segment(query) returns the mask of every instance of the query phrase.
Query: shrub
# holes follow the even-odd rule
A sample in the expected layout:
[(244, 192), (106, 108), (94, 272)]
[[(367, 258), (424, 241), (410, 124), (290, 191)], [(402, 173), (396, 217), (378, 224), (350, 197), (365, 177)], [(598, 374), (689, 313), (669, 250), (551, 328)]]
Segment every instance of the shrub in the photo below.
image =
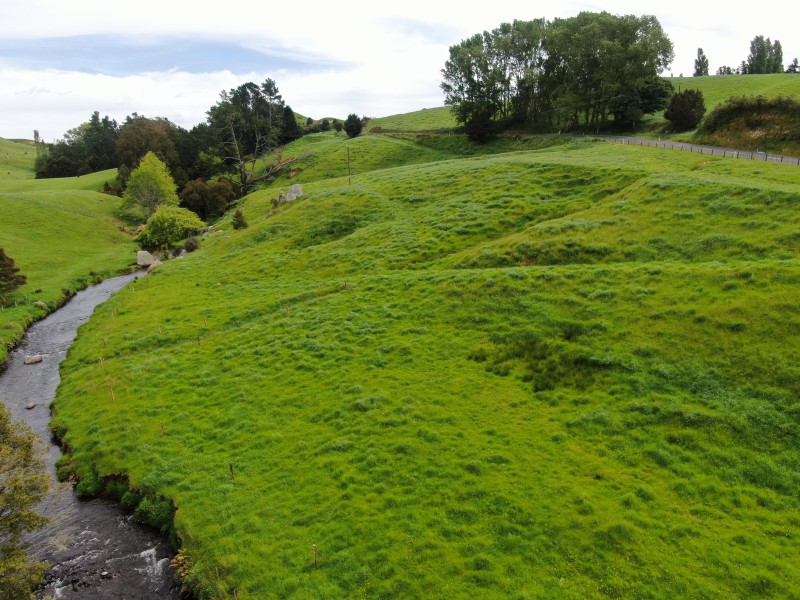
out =
[(200, 179), (196, 179), (187, 183), (180, 195), (180, 205), (196, 213), (201, 219), (206, 220), (217, 217), (224, 213), (230, 202), (236, 197), (233, 187), (229, 181), (223, 180), (207, 183)]
[(248, 224), (245, 219), (243, 214), (240, 209), (237, 209), (234, 214), (232, 221), (232, 225), (235, 230), (239, 230), (247, 228)]
[(166, 246), (171, 247), (188, 236), (196, 233), (205, 225), (196, 214), (189, 210), (173, 206), (162, 206), (149, 219), (145, 228), (137, 239), (143, 247), (155, 247)]
[(705, 107), (703, 95), (700, 90), (692, 89), (688, 89), (677, 93), (672, 96), (668, 107), (663, 116), (671, 122), (676, 131), (685, 131), (695, 128), (701, 121), (705, 113)]
[(4, 249), (0, 247), (0, 296), (6, 295), (14, 290), (18, 287), (26, 283), (26, 276), (19, 274), (19, 268), (16, 267), (14, 260), (5, 253)]
[(343, 127), (348, 137), (352, 138), (357, 137), (361, 133), (363, 126), (362, 120), (355, 114), (350, 114), (345, 121)]
[(184, 249), (189, 253), (193, 252), (198, 249), (199, 243), (196, 237), (190, 236), (186, 241), (184, 245)]

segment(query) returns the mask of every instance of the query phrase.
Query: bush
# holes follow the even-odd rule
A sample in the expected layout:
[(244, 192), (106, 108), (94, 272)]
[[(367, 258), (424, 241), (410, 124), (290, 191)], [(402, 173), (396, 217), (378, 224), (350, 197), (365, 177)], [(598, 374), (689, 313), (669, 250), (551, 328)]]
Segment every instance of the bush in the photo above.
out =
[(143, 247), (150, 247), (173, 246), (190, 235), (197, 233), (205, 225), (196, 214), (189, 210), (173, 206), (162, 206), (152, 215), (144, 229), (137, 239)]
[(672, 96), (668, 107), (663, 116), (671, 122), (675, 130), (680, 131), (685, 131), (695, 128), (701, 121), (705, 113), (705, 107), (703, 95), (700, 90), (692, 89), (687, 89)]
[(233, 187), (229, 181), (223, 180), (207, 183), (199, 179), (187, 183), (180, 195), (180, 205), (196, 213), (201, 219), (206, 220), (217, 217), (224, 213), (230, 202), (236, 197)]
[(190, 236), (186, 241), (184, 245), (184, 249), (189, 253), (193, 252), (198, 249), (199, 243), (196, 237)]
[(0, 248), (0, 296), (3, 296), (11, 292), (20, 286), (26, 283), (26, 276), (19, 274), (19, 270), (15, 265), (14, 260), (6, 254), (3, 248)]
[(245, 219), (243, 214), (240, 209), (237, 209), (234, 214), (232, 221), (232, 225), (235, 230), (240, 230), (248, 227), (248, 224)]
[(350, 114), (345, 121), (343, 127), (348, 137), (352, 138), (357, 137), (361, 133), (363, 126), (362, 120), (355, 114)]

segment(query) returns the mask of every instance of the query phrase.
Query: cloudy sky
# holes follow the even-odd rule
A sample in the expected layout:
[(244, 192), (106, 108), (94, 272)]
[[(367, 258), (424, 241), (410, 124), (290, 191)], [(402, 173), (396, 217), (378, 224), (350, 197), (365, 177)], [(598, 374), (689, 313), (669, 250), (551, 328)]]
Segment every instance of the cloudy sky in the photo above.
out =
[(734, 66), (747, 57), (750, 41), (756, 34), (782, 41), (785, 63), (800, 54), (799, 5), (768, 0), (754, 4), (745, 12), (736, 5), (694, 1), (612, 0), (604, 4), (569, 0), (538, 5), (529, 1), (477, 2), (455, 1), (405, 0), (397, 2), (254, 2), (250, 0), (177, 2), (173, 0), (72, 0), (2, 0), (0, 18), (0, 138), (30, 138), (36, 128), (48, 142), (61, 137), (65, 131), (87, 120), (94, 110), (120, 121), (133, 111), (148, 116), (162, 116), (188, 128), (205, 119), (205, 111), (218, 100), (219, 92), (249, 81), (260, 82), (271, 76), (294, 111), (313, 118), (344, 117), (351, 112), (376, 117), (443, 105), (439, 76), (450, 46), (471, 35), (514, 19), (569, 17), (583, 10), (656, 15), (675, 46), (675, 60), (668, 73), (691, 75), (698, 46), (704, 47), (712, 72), (723, 63)]

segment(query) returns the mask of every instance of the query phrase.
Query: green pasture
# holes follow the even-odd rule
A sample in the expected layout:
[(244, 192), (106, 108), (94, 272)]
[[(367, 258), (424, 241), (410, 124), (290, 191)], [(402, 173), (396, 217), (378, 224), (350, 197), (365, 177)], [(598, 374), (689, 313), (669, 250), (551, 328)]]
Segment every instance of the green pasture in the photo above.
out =
[(762, 74), (758, 75), (731, 75), (727, 76), (679, 77), (668, 78), (673, 84), (675, 90), (696, 89), (700, 90), (703, 94), (707, 111), (711, 111), (715, 107), (729, 98), (735, 96), (761, 95), (770, 98), (782, 95), (787, 96), (800, 95), (800, 76), (793, 74)]
[(390, 131), (424, 131), (448, 129), (455, 128), (457, 124), (449, 106), (443, 106), (432, 108), (428, 108), (413, 112), (372, 119), (368, 122), (367, 132)]
[(34, 175), (33, 166), (36, 155), (35, 149), (33, 143), (29, 143), (17, 142), (0, 138), (0, 183), (18, 179), (33, 179)]
[[(0, 244), (27, 278), (27, 283), (11, 295), (0, 313), (0, 363), (4, 362), (8, 350), (22, 335), (29, 324), (57, 306), (78, 289), (109, 275), (119, 273), (135, 262), (135, 248), (131, 236), (123, 232), (117, 217), (120, 202), (119, 198), (99, 193), (104, 181), (113, 179), (114, 173), (109, 171), (77, 178), (33, 180), (33, 163), (35, 156), (32, 146), (0, 140), (0, 157), (9, 155), (16, 166), (11, 175), (0, 177)], [(32, 306), (38, 300), (48, 305), (48, 310)]]
[[(470, 157), (404, 139), (369, 136), (352, 140), (323, 135), (306, 137), (283, 152), (303, 156), (300, 174), (250, 195), (240, 204), (250, 228), (234, 232), (226, 216), (193, 254), (167, 263), (99, 307), (68, 354), (55, 407), (55, 430), (74, 452), (61, 468), (81, 475), (80, 493), (101, 491), (103, 475), (128, 474), (133, 493), (108, 485), (140, 519), (166, 525), (170, 518), (159, 495), (174, 503), (185, 580), (201, 598), (759, 598), (800, 596), (796, 538), (800, 535), (799, 310), (800, 184), (797, 168), (653, 149), (564, 140), (546, 148)], [(304, 198), (275, 208), (271, 199), (294, 182), (303, 182)], [(352, 185), (344, 162), (350, 144)]]

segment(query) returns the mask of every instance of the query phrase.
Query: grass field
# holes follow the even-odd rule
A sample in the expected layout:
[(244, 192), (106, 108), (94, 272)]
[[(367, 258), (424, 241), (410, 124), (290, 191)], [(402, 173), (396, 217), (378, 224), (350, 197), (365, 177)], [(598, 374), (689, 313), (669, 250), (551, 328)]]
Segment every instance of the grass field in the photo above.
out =
[(33, 306), (33, 302), (42, 301), (52, 309), (81, 287), (107, 275), (121, 272), (135, 261), (135, 248), (131, 237), (120, 230), (117, 214), (121, 200), (115, 197), (99, 193), (104, 181), (113, 179), (114, 173), (109, 171), (77, 178), (33, 180), (33, 165), (35, 154), (32, 146), (0, 139), (0, 157), (7, 157), (0, 178), (0, 244), (27, 278), (27, 284), (18, 289), (10, 298), (10, 304), (0, 311), (0, 364), (4, 362), (9, 348), (17, 341), (32, 321), (43, 316), (48, 311)]
[[(305, 155), (301, 174), (251, 195), (240, 205), (251, 227), (232, 232), (225, 218), (195, 253), (161, 268), (100, 306), (68, 354), (55, 407), (55, 428), (73, 450), (70, 467), (82, 475), (81, 492), (98, 492), (102, 475), (126, 473), (137, 492), (121, 498), (141, 519), (164, 523), (168, 516), (158, 494), (174, 502), (187, 579), (201, 598), (756, 598), (800, 596), (796, 541), (800, 531), (798, 284), (800, 280), (800, 184), (796, 168), (645, 148), (570, 141), (537, 150), (469, 157), (407, 139), (311, 137), (285, 151)], [(304, 198), (273, 210), (271, 199), (295, 180), (303, 182)], [(352, 186), (346, 174), (345, 144), (351, 144)]]
[(734, 96), (760, 95), (771, 98), (781, 95), (789, 96), (793, 95), (800, 96), (800, 77), (792, 74), (766, 74), (764, 75), (743, 75), (670, 78), (676, 90), (681, 89), (699, 89), (703, 94), (707, 111), (711, 111), (717, 105)]
[(373, 119), (368, 123), (367, 132), (384, 131), (423, 131), (449, 129), (456, 127), (456, 121), (449, 107), (442, 106), (440, 107), (423, 109), (419, 111), (386, 117)]

